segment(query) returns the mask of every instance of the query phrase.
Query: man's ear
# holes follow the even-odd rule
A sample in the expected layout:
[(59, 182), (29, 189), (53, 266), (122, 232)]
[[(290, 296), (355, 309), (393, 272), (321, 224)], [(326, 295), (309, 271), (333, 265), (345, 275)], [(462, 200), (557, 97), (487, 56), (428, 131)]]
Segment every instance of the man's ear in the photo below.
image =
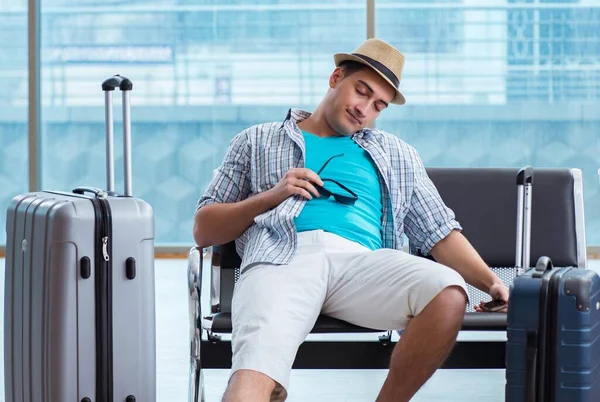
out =
[(330, 88), (335, 88), (336, 85), (342, 80), (344, 76), (344, 72), (343, 71), (340, 67), (337, 67), (332, 73), (330, 76), (329, 83)]

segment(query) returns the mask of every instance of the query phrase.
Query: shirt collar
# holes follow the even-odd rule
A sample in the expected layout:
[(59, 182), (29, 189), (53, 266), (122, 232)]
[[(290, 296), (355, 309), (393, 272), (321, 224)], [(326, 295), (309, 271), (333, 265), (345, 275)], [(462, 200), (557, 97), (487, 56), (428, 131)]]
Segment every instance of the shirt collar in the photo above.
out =
[(311, 113), (297, 108), (290, 108), (284, 121), (284, 125), (285, 124), (289, 122), (293, 124), (297, 124), (311, 116)]

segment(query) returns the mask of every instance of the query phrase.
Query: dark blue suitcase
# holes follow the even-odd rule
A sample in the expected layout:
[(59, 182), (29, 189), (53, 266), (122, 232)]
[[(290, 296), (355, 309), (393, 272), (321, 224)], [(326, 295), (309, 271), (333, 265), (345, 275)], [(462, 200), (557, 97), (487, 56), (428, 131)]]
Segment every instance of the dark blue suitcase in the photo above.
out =
[(541, 257), (536, 266), (515, 279), (510, 290), (506, 353), (506, 402), (600, 402), (600, 277), (594, 271), (580, 268), (553, 268), (550, 257)]

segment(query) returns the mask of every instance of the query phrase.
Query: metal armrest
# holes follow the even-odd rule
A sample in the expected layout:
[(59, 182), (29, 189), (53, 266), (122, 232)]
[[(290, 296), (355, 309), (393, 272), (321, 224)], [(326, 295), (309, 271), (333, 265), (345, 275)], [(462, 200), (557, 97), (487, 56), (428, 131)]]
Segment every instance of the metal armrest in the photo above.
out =
[(212, 249), (211, 263), (210, 282), (210, 300), (211, 314), (217, 313), (221, 311), (221, 291), (220, 293), (221, 285), (221, 252), (218, 246), (213, 246)]
[[(212, 247), (212, 253), (210, 273), (210, 301), (211, 309), (210, 314), (223, 313), (230, 313), (234, 287), (239, 273), (240, 261), (236, 251), (234, 241), (226, 244)], [(208, 330), (210, 336), (210, 321), (203, 327)]]
[(189, 253), (188, 262), (189, 319), (190, 347), (190, 372), (188, 396), (188, 401), (192, 402), (205, 401), (200, 349), (202, 329), (201, 298), (203, 250), (198, 247), (192, 247)]

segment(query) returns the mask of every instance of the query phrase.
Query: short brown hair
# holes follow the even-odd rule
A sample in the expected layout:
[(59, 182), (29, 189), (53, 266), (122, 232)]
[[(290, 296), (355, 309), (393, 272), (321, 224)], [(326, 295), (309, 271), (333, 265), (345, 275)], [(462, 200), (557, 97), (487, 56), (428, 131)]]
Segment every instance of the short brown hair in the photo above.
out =
[(369, 67), (359, 62), (350, 60), (346, 60), (348, 61), (341, 62), (339, 66), (342, 70), (344, 73), (344, 78), (354, 73), (362, 70)]

